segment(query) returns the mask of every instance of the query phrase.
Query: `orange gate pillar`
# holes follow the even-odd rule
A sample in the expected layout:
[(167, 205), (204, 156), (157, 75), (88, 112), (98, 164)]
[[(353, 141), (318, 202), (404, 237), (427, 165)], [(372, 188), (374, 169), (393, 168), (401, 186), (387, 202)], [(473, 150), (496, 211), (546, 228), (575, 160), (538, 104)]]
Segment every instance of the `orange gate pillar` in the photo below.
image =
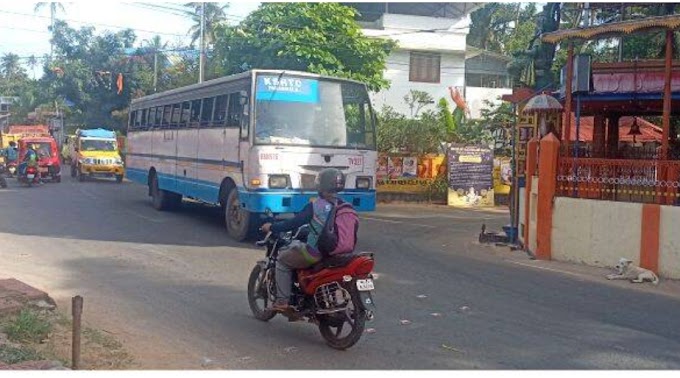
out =
[(539, 170), (538, 196), (537, 211), (537, 250), (535, 254), (538, 259), (551, 260), (551, 242), (553, 201), (556, 192), (558, 165), (558, 159), (560, 143), (554, 134), (550, 133), (540, 141)]

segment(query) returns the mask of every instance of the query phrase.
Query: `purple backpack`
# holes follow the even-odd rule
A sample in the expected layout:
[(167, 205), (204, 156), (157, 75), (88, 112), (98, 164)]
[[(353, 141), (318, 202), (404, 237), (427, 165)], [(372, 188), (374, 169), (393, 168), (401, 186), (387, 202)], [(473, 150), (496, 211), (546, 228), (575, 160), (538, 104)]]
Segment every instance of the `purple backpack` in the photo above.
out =
[(326, 256), (331, 256), (349, 253), (354, 251), (357, 241), (357, 235), (359, 224), (359, 219), (357, 213), (351, 204), (341, 201), (337, 205), (332, 208), (325, 225), (319, 237), (317, 246), (320, 252)]

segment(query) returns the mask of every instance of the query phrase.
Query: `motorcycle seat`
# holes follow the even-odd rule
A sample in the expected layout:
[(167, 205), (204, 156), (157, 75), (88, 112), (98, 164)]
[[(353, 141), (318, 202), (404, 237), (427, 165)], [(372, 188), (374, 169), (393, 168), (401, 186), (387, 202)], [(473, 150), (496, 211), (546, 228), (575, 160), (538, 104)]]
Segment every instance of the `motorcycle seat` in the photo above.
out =
[(340, 255), (332, 256), (325, 258), (308, 269), (315, 273), (323, 269), (338, 268), (346, 266), (352, 261), (356, 258), (360, 256), (372, 256), (372, 253), (362, 252), (354, 252)]

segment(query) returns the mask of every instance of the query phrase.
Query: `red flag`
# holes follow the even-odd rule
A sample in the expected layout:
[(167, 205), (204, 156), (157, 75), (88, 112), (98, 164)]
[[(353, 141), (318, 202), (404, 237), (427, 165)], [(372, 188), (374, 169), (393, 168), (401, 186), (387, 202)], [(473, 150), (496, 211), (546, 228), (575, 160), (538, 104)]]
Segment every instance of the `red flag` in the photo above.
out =
[(123, 77), (122, 73), (119, 73), (118, 75), (116, 85), (117, 83), (117, 94), (121, 95), (123, 88)]

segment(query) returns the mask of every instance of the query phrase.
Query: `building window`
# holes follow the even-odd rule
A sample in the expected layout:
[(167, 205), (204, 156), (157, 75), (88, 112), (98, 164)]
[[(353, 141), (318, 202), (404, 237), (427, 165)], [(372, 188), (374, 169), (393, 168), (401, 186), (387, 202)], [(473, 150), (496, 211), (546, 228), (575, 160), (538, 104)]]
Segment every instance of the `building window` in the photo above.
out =
[(465, 81), (467, 87), (497, 88), (510, 88), (511, 84), (508, 76), (504, 75), (494, 74), (467, 73)]
[(409, 75), (409, 81), (413, 82), (417, 82), (440, 83), (440, 67), (441, 55), (438, 53), (433, 53), (411, 52), (410, 56)]

